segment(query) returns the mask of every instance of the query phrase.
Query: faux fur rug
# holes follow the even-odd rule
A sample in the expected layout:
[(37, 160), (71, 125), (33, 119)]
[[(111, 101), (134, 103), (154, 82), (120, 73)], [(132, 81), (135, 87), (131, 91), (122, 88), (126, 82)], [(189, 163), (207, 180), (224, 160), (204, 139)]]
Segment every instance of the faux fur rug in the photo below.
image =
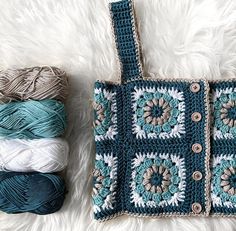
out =
[[(30, 214), (8, 215), (0, 212), (0, 231), (23, 231), (65, 231), (106, 230), (119, 231), (156, 230), (165, 231), (173, 230), (210, 231), (225, 230), (229, 231), (236, 230), (236, 220), (227, 218), (182, 218), (152, 219), (134, 218), (123, 216), (104, 223), (95, 222), (92, 218), (91, 201), (92, 178), (91, 174), (95, 153), (92, 135), (92, 113), (91, 102), (94, 79), (115, 80), (118, 74), (117, 63), (115, 56), (114, 43), (111, 31), (107, 0), (102, 0), (0, 0), (0, 69), (11, 67), (26, 67), (36, 65), (54, 65), (66, 70), (70, 77), (71, 91), (67, 106), (69, 118), (69, 126), (67, 134), (71, 149), (69, 165), (65, 174), (69, 191), (64, 205), (61, 211), (47, 216), (39, 216)], [(135, 5), (138, 21), (145, 67), (145, 75), (150, 76), (196, 78), (203, 77), (211, 79), (236, 78), (236, 0), (136, 0)]]

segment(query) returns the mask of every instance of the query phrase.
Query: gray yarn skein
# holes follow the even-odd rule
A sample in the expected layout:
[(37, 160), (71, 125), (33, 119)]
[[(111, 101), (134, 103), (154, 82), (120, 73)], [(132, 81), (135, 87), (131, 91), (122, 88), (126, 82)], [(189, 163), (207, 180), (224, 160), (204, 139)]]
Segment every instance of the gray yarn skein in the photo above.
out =
[(65, 72), (56, 67), (45, 66), (39, 67), (38, 66), (34, 67), (21, 69), (9, 69), (0, 71), (0, 103), (8, 103), (14, 101), (38, 100), (49, 99), (53, 99), (58, 100), (63, 102), (66, 100), (68, 93), (68, 79)]

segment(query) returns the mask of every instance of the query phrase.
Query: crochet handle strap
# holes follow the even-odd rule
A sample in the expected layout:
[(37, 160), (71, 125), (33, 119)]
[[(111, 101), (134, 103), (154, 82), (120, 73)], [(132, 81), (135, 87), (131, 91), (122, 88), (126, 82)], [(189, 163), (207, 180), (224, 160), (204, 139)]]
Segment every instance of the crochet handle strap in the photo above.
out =
[(114, 32), (116, 43), (116, 47), (118, 52), (121, 69), (121, 83), (137, 79), (142, 79), (143, 73), (140, 54), (140, 49), (138, 41), (138, 35), (136, 29), (134, 13), (134, 8), (132, 0), (120, 0), (122, 1), (114, 2), (110, 3), (110, 9)]

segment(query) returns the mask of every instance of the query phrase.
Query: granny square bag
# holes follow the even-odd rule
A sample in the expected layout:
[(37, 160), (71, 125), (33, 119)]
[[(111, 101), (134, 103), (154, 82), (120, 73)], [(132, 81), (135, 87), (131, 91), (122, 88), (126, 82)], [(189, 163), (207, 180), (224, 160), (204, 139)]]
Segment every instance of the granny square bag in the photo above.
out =
[(118, 215), (127, 214), (138, 216), (160, 217), (165, 216), (184, 216), (235, 215), (236, 210), (236, 85), (234, 80), (210, 82), (204, 79), (185, 80), (181, 79), (151, 79), (143, 76), (139, 40), (135, 24), (134, 9), (132, 1), (126, 0), (110, 3), (110, 9), (120, 66), (121, 74), (119, 83), (112, 83), (104, 81), (96, 81), (94, 91), (94, 134), (96, 145), (96, 157), (93, 175), (93, 205), (95, 220), (106, 220)]

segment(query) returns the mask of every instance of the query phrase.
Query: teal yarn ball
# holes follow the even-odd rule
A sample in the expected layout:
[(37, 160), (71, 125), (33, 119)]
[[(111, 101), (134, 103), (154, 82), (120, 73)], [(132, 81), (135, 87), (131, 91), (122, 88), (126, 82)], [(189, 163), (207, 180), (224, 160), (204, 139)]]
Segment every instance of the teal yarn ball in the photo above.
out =
[(28, 212), (37, 214), (42, 215), (50, 214), (55, 212), (59, 210), (62, 206), (64, 201), (65, 195), (66, 190), (64, 181), (58, 176), (53, 174), (31, 173), (5, 172), (0, 172), (0, 210), (7, 213), (19, 213)]
[(64, 104), (59, 101), (48, 99), (39, 101), (31, 100), (23, 102), (13, 102), (5, 104), (0, 104), (0, 137), (5, 138), (35, 139), (42, 138), (51, 138), (60, 136), (64, 133), (66, 125), (66, 115), (65, 111)]

